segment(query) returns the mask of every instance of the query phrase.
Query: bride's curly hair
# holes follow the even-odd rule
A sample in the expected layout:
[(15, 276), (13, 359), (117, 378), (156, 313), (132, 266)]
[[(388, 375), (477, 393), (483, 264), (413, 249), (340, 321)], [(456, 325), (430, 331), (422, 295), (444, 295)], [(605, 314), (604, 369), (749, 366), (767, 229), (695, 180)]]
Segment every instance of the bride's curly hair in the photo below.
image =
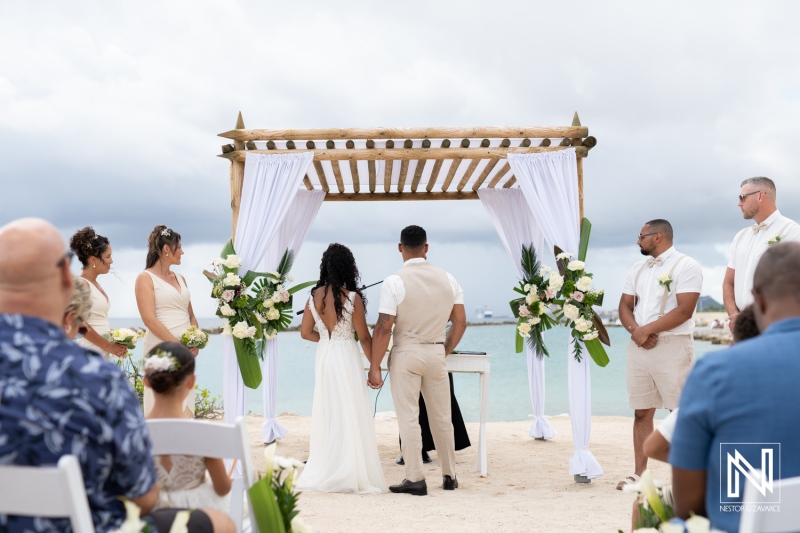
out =
[(343, 289), (356, 293), (361, 296), (365, 308), (368, 300), (359, 288), (361, 281), (360, 275), (353, 255), (349, 248), (338, 243), (331, 243), (321, 257), (319, 280), (311, 292), (312, 298), (317, 288), (325, 286), (322, 308), (324, 311), (325, 303), (324, 296), (327, 296), (327, 290), (332, 290), (337, 320), (342, 320), (343, 306), (342, 301)]

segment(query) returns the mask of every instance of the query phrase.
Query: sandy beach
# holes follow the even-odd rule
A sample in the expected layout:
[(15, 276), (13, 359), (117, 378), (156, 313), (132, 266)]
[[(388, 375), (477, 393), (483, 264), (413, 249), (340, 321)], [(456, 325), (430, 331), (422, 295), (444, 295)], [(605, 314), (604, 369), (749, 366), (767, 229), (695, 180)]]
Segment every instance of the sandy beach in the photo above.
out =
[[(570, 420), (566, 414), (549, 419), (558, 434), (552, 441), (538, 441), (527, 436), (531, 421), (488, 423), (488, 477), (482, 478), (476, 470), (478, 423), (467, 424), (473, 446), (456, 453), (459, 489), (453, 492), (441, 490), (441, 476), (435, 452), (431, 453), (434, 462), (425, 466), (429, 495), (425, 497), (391, 494), (361, 496), (348, 494), (304, 493), (300, 499), (301, 517), (318, 532), (500, 532), (550, 531), (577, 532), (629, 530), (633, 495), (615, 490), (616, 482), (633, 471), (632, 417), (593, 417), (591, 449), (606, 474), (588, 484), (576, 484), (568, 473), (568, 462), (573, 450)], [(404, 477), (403, 467), (396, 465), (395, 460), (399, 452), (396, 420), (375, 420), (378, 445), (387, 484), (399, 483)], [(310, 418), (283, 414), (278, 419), (290, 432), (278, 444), (278, 454), (303, 460), (307, 459)], [(250, 415), (248, 426), (256, 471), (262, 473), (265, 465), (260, 435), (262, 418)], [(657, 480), (667, 480), (670, 475), (668, 465), (651, 460), (650, 466)]]

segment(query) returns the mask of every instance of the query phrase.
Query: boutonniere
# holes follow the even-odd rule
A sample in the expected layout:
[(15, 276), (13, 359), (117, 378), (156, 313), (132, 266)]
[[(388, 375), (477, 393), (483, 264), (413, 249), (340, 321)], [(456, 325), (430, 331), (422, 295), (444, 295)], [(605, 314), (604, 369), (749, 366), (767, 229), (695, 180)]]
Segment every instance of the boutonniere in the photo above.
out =
[(658, 285), (666, 287), (667, 291), (671, 290), (670, 289), (670, 284), (672, 283), (673, 279), (667, 274), (662, 274), (658, 276)]
[(780, 242), (781, 242), (781, 236), (780, 238), (779, 234), (768, 239), (767, 242), (768, 246), (772, 246)]

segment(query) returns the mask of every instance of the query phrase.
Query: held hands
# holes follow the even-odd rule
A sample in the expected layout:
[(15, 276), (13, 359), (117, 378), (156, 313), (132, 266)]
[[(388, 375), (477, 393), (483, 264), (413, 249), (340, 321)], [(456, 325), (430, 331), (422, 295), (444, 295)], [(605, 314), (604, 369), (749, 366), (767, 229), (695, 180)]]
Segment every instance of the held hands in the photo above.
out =
[(637, 326), (631, 334), (631, 338), (636, 345), (644, 349), (651, 349), (656, 345), (658, 337), (656, 334), (651, 334), (647, 326)]
[(381, 376), (380, 368), (375, 369), (371, 368), (369, 371), (367, 384), (371, 388), (376, 389), (380, 388), (383, 384), (383, 380)]
[(110, 346), (108, 350), (109, 353), (118, 357), (119, 358), (123, 358), (128, 355), (128, 350), (127, 346), (120, 344), (114, 343), (110, 343)]

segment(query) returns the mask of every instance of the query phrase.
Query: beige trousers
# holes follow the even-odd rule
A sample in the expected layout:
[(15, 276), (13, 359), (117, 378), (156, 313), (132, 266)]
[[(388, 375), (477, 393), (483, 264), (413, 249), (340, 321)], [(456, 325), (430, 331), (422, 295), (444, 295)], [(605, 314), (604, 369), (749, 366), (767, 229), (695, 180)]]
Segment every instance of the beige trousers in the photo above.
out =
[(394, 346), (391, 352), (389, 362), (391, 391), (395, 408), (402, 444), (401, 449), (405, 463), (405, 478), (412, 482), (425, 480), (421, 455), (422, 451), (421, 429), (419, 423), (419, 396), (421, 392), (425, 402), (432, 435), (443, 476), (448, 475), (455, 479), (455, 456), (448, 373), (446, 367), (444, 348), (442, 344), (406, 344), (402, 346)]
[(662, 335), (654, 348), (647, 350), (638, 347), (632, 340), (628, 343), (626, 353), (626, 383), (629, 396), (630, 408), (635, 409), (665, 408), (672, 410), (678, 408), (681, 393), (685, 382), (692, 367), (694, 356), (694, 344), (692, 335)]

